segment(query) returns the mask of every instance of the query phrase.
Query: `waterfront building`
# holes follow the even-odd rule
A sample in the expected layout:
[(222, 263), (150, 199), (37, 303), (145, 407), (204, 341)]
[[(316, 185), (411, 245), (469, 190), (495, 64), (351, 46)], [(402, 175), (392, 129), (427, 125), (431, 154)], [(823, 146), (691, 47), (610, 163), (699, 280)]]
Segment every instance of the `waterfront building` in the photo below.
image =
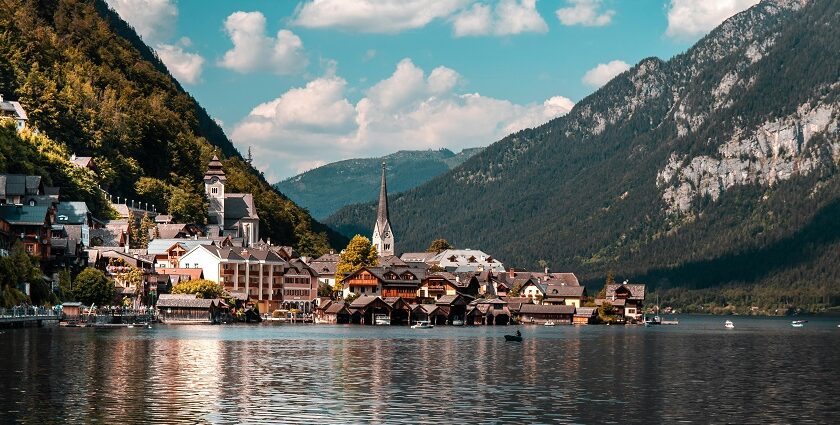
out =
[(621, 284), (611, 284), (606, 286), (605, 299), (597, 299), (595, 304), (600, 305), (604, 302), (608, 302), (617, 308), (620, 314), (626, 319), (638, 320), (642, 317), (646, 286), (643, 284), (630, 284), (626, 281)]
[(422, 270), (406, 268), (376, 267), (363, 267), (341, 280), (345, 298), (352, 294), (364, 296), (400, 297), (410, 302), (415, 301), (425, 274)]
[(575, 311), (575, 306), (571, 305), (547, 305), (523, 303), (518, 312), (520, 322), (524, 324), (543, 324), (548, 321), (552, 321), (558, 324), (572, 324)]
[(226, 303), (220, 299), (203, 299), (199, 298), (194, 294), (161, 294), (157, 301), (158, 316), (161, 322), (170, 324), (181, 323), (213, 323), (228, 307)]
[(382, 166), (381, 182), (378, 207), (377, 212), (377, 219), (375, 224), (371, 241), (373, 246), (375, 246), (380, 259), (386, 256), (393, 256), (395, 252), (395, 239), (389, 219), (389, 214), (386, 181), (386, 165), (383, 161)]
[(350, 323), (350, 318), (351, 314), (348, 308), (348, 305), (342, 301), (331, 302), (323, 311), (322, 323), (335, 324), (343, 324)]
[(506, 302), (499, 299), (478, 299), (473, 301), (467, 306), (466, 313), (466, 324), (473, 325), (506, 325), (510, 322), (511, 316), (511, 312)]
[(573, 324), (577, 325), (580, 324), (587, 324), (594, 323), (597, 315), (597, 307), (577, 307), (574, 314), (573, 319)]
[(548, 281), (545, 285), (545, 293), (542, 300), (542, 304), (549, 305), (567, 305), (579, 307), (586, 296), (586, 290), (584, 286), (566, 286), (563, 284), (553, 283), (557, 281)]
[(436, 301), (436, 306), (445, 307), (447, 312), (447, 324), (451, 324), (455, 320), (465, 321), (467, 313), (467, 307), (472, 300), (473, 299), (462, 294), (456, 294), (452, 295), (445, 295), (441, 297)]
[(454, 274), (446, 272), (434, 272), (425, 275), (418, 290), (418, 297), (427, 299), (431, 298), (436, 300), (448, 295), (451, 296), (458, 293), (459, 286), (457, 278)]

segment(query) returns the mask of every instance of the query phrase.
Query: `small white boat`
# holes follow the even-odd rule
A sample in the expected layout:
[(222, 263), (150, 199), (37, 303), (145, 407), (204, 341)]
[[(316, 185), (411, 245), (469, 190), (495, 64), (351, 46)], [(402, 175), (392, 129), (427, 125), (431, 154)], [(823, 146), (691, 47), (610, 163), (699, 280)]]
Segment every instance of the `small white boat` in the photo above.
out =
[(391, 318), (386, 315), (376, 315), (374, 319), (375, 323), (375, 325), (390, 325), (391, 323)]
[(427, 321), (419, 321), (410, 327), (413, 329), (430, 329), (434, 327), (434, 325)]
[(134, 325), (132, 324), (130, 324), (125, 327), (129, 328), (134, 328)]
[(733, 329), (735, 327), (733, 322), (729, 320), (726, 320), (725, 323), (725, 328), (729, 329)]
[(456, 319), (452, 321), (452, 326), (464, 326), (464, 322), (465, 321)]
[(805, 323), (808, 321), (792, 321), (791, 326), (797, 328), (801, 328), (805, 326)]
[(555, 322), (551, 321), (548, 321), (544, 323), (544, 326), (549, 326), (547, 327), (556, 326)]

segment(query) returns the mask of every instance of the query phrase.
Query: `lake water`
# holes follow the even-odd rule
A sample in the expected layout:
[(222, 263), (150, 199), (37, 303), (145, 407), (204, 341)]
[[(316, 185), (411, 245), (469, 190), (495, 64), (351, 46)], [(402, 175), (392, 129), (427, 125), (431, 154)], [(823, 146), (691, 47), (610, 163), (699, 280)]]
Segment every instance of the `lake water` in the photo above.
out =
[[(472, 327), (416, 330), (400, 327), (329, 326), (321, 325), (190, 326), (123, 329), (45, 328), (3, 330), (0, 336), (0, 422), (64, 423), (430, 423), (840, 423), (840, 318), (811, 319), (804, 329), (791, 328), (790, 319), (733, 317), (735, 330), (723, 329), (724, 317), (681, 317), (679, 326), (641, 327), (636, 326)], [(522, 330), (524, 343), (506, 343), (502, 335)]]

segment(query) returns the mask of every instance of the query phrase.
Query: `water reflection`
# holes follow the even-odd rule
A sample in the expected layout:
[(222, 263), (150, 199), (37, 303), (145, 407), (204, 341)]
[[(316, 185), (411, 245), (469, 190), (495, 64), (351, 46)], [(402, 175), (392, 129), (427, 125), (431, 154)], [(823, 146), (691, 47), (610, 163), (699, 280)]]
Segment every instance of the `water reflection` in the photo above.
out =
[(400, 422), (407, 423), (500, 422), (702, 422), (836, 422), (840, 357), (836, 349), (840, 332), (833, 323), (809, 323), (809, 328), (792, 331), (784, 321), (756, 320), (739, 323), (738, 332), (725, 331), (712, 319), (682, 319), (680, 327), (590, 327), (522, 328), (526, 340), (520, 344), (505, 343), (501, 336), (512, 328), (440, 328), (420, 332), (402, 328), (302, 326), (214, 327), (162, 327), (152, 330), (28, 329), (0, 333), (0, 369), (6, 379), (0, 380), (0, 408), (4, 421), (49, 423), (53, 422), (248, 423)]

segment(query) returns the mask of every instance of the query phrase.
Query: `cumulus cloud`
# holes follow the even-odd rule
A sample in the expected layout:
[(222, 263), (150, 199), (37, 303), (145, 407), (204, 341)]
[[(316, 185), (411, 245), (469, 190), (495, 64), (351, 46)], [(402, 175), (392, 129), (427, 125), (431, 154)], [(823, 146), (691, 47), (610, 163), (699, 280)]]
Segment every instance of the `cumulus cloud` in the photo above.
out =
[(599, 87), (604, 85), (617, 75), (625, 71), (630, 69), (630, 65), (620, 60), (614, 60), (605, 64), (599, 64), (595, 67), (587, 71), (581, 80), (586, 84), (593, 87)]
[(220, 62), (221, 66), (242, 73), (264, 70), (270, 71), (281, 75), (292, 75), (302, 72), (307, 66), (308, 62), (301, 39), (290, 30), (279, 30), (274, 38), (265, 34), (266, 26), (265, 16), (259, 12), (246, 12), (238, 11), (228, 16), (224, 23), (225, 30), (231, 39), (234, 47), (226, 52)]
[(666, 35), (673, 38), (683, 39), (696, 37), (706, 33), (720, 24), (729, 17), (758, 3), (760, 0), (705, 0), (701, 1), (691, 0), (671, 0), (668, 9), (668, 24)]
[(560, 8), (556, 10), (556, 15), (562, 24), (570, 26), (574, 25), (593, 26), (604, 26), (610, 24), (615, 13), (612, 9), (601, 12), (600, 10), (602, 6), (602, 0), (567, 0), (568, 7)]
[(536, 9), (536, 0), (501, 0), (492, 10), (488, 4), (476, 3), (454, 16), (453, 21), (453, 32), (456, 37), (491, 35), (510, 35), (528, 32), (543, 33), (548, 31), (548, 26)]
[(333, 28), (370, 33), (396, 33), (406, 30), (424, 27), (434, 20), (446, 17), (468, 4), (472, 0), (312, 0), (299, 7), (292, 21), (295, 25), (310, 28)]
[[(160, 58), (176, 79), (183, 83), (190, 84), (195, 84), (199, 82), (205, 59), (198, 54), (185, 51), (182, 47), (178, 45), (159, 44), (154, 48)], [(189, 40), (185, 39), (179, 44), (189, 46)]]
[(124, 20), (129, 23), (142, 38), (148, 43), (156, 43), (166, 39), (173, 34), (177, 22), (178, 10), (174, 3), (170, 0), (106, 0), (107, 4)]
[(487, 145), (513, 132), (540, 124), (568, 112), (574, 106), (571, 100), (558, 96), (537, 104), (522, 105), (473, 93), (458, 93), (458, 88), (463, 78), (454, 70), (441, 66), (427, 73), (407, 58), (398, 63), (393, 73), (366, 90), (363, 97), (354, 104), (346, 98), (349, 90), (345, 80), (335, 75), (324, 76), (311, 81), (306, 86), (289, 90), (276, 99), (257, 106), (233, 129), (232, 138), (239, 147), (253, 146), (257, 165), (273, 181), (313, 167), (315, 163), (330, 162), (353, 157), (383, 155), (402, 149), (434, 149), (444, 147), (456, 150), (466, 147)]

